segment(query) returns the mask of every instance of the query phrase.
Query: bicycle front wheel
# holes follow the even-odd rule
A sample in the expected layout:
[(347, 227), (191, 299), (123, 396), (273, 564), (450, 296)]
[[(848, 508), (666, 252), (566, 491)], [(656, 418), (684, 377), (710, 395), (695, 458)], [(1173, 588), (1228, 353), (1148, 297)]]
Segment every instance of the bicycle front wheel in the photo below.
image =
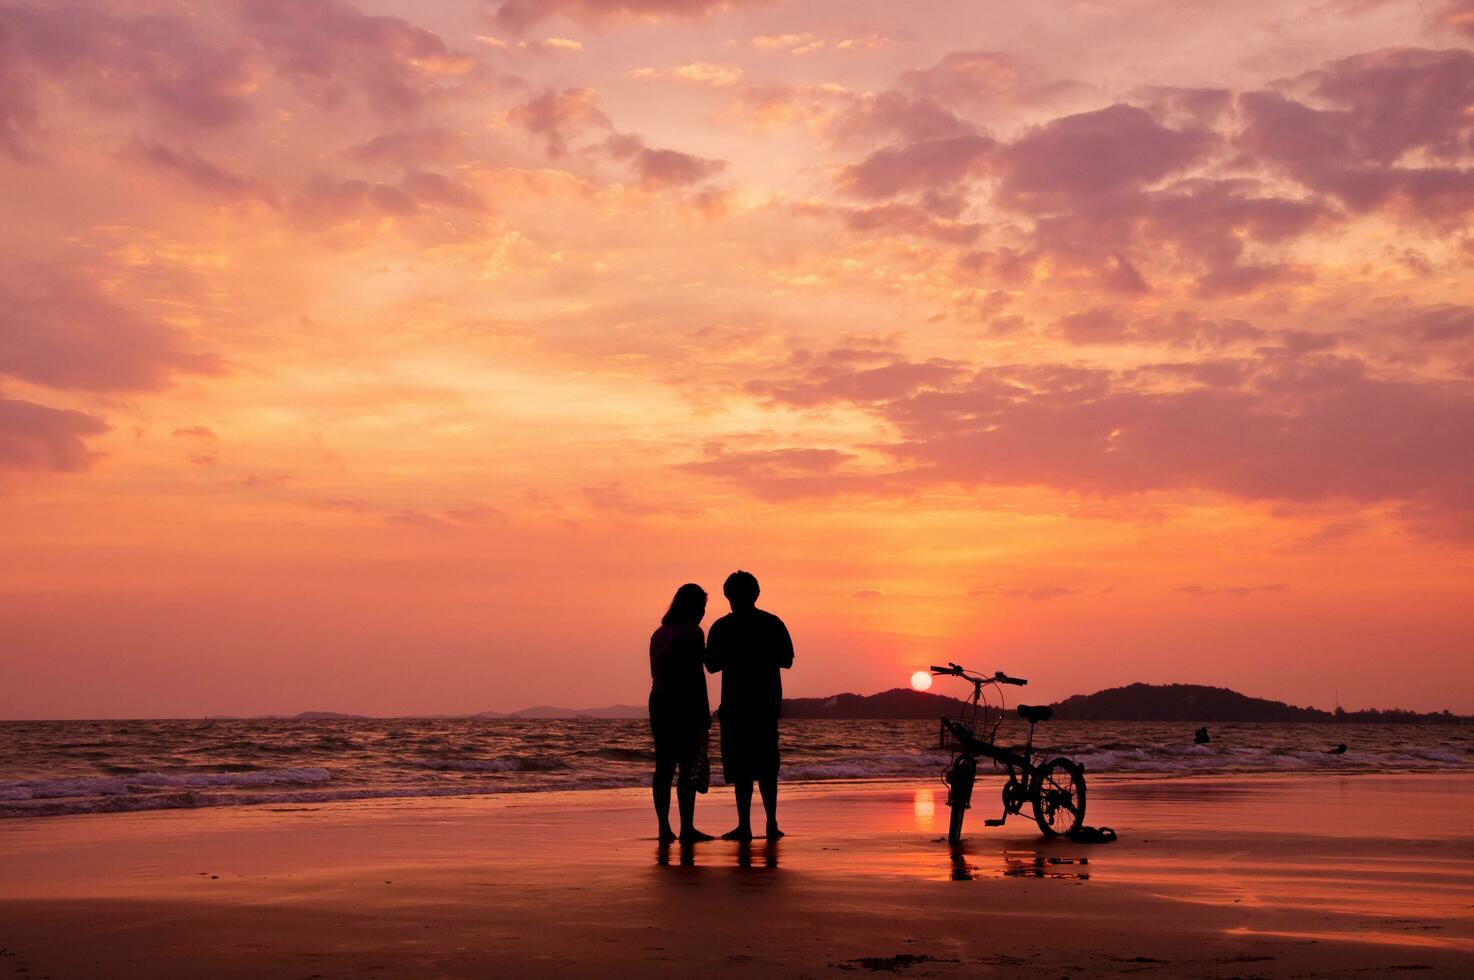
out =
[(1032, 802), (1035, 819), (1042, 832), (1049, 837), (1069, 835), (1083, 824), (1086, 802), (1086, 789), (1083, 767), (1062, 758), (1057, 758), (1045, 764), (1037, 771)]
[(949, 786), (948, 804), (950, 809), (950, 817), (948, 837), (949, 844), (955, 845), (960, 842), (966, 810), (970, 808), (970, 803), (976, 775), (976, 761), (963, 755), (957, 759), (947, 773), (947, 782)]
[(955, 802), (951, 805), (948, 838), (949, 845), (957, 845), (961, 840), (963, 824), (967, 807), (965, 804)]

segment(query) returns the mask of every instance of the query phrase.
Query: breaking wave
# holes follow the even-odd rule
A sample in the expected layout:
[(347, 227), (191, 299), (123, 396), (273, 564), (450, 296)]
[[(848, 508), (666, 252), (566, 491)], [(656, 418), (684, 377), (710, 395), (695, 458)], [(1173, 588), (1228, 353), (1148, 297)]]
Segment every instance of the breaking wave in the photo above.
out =
[[(653, 755), (647, 722), (622, 720), (338, 719), (305, 721), (0, 722), (0, 818), (262, 804), (314, 803), (399, 797), (427, 797), (648, 786)], [(1456, 726), (1227, 724), (1214, 727), (1210, 744), (1193, 744), (1191, 726), (1155, 723), (1063, 723), (1040, 726), (1040, 751), (1074, 758), (1093, 773), (1152, 774), (1164, 777), (1269, 772), (1318, 773), (1474, 771), (1474, 729)], [(798, 720), (783, 724), (784, 779), (791, 781), (925, 779), (936, 777), (950, 757), (936, 748), (935, 722)], [(711, 739), (714, 782), (721, 783), (718, 730)], [(1004, 730), (998, 737), (1003, 744), (1022, 742), (1024, 732)]]

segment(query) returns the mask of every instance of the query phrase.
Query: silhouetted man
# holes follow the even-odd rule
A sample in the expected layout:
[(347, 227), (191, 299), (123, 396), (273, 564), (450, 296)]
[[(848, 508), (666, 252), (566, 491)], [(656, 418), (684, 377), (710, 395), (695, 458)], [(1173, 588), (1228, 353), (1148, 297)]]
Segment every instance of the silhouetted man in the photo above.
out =
[(750, 809), (754, 781), (758, 783), (766, 815), (766, 836), (772, 841), (782, 836), (776, 817), (779, 759), (778, 726), (782, 697), (781, 669), (791, 668), (795, 656), (787, 628), (777, 616), (754, 607), (760, 591), (756, 578), (746, 571), (736, 571), (727, 578), (723, 591), (733, 611), (712, 624), (707, 639), (707, 668), (712, 672), (723, 672), (719, 713), (722, 760), (725, 780), (735, 788), (739, 825), (722, 837), (731, 840), (751, 840)]

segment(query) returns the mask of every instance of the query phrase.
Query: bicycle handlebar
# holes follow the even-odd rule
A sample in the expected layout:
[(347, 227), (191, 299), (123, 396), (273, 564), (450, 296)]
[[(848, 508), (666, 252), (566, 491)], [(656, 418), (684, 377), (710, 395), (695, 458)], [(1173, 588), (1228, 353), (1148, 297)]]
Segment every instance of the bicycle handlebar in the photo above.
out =
[(1028, 683), (1026, 679), (1011, 677), (1000, 671), (995, 671), (991, 677), (971, 677), (964, 668), (954, 663), (950, 663), (945, 667), (933, 665), (930, 669), (933, 674), (945, 676), (953, 676), (1020, 686), (1024, 686)]

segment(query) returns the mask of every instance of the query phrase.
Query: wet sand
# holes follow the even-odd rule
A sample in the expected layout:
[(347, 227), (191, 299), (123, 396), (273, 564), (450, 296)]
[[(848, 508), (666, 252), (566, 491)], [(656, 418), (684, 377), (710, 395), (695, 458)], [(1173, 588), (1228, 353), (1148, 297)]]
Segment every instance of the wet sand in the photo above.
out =
[[(646, 794), (630, 790), (74, 816), (0, 821), (0, 978), (683, 975), (839, 977), (892, 971), (909, 976), (996, 975), (1270, 977), (1474, 974), (1474, 776), (1412, 775), (1091, 781), (1090, 822), (1116, 827), (1121, 841), (1104, 846), (1044, 841), (1025, 818), (984, 829), (989, 803), (969, 815), (968, 840), (955, 852), (945, 844), (945, 791), (933, 783), (784, 786), (782, 841), (662, 848), (655, 843)], [(720, 787), (698, 804), (698, 823), (713, 833), (730, 827), (731, 793)]]

